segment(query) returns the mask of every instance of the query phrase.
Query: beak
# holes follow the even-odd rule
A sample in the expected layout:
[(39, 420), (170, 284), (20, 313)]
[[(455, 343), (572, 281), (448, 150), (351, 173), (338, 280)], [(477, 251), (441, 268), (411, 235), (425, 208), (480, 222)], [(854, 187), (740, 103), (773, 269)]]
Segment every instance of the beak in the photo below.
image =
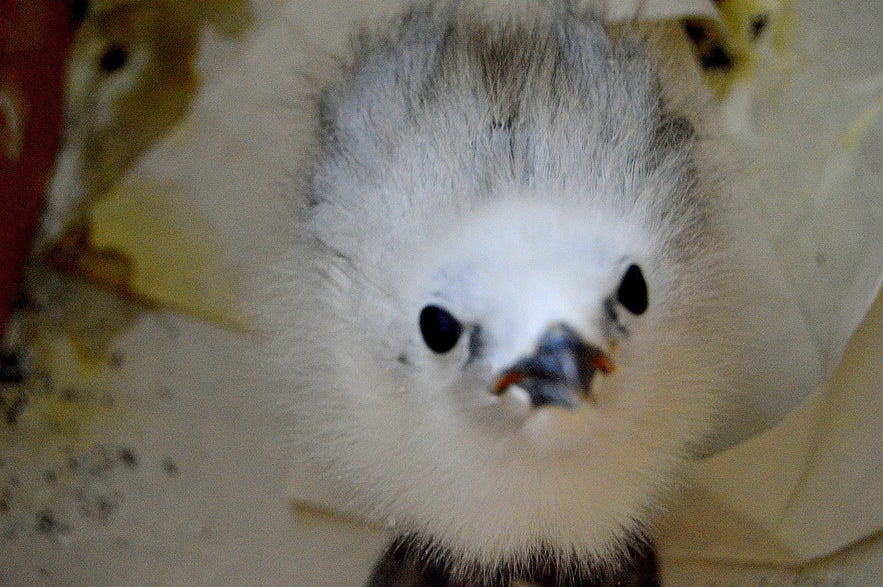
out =
[(520, 359), (500, 374), (492, 388), (493, 394), (502, 394), (512, 385), (517, 385), (528, 392), (533, 408), (549, 404), (574, 409), (591, 393), (591, 384), (595, 373), (599, 371), (606, 375), (614, 371), (613, 363), (607, 354), (596, 347), (584, 342), (573, 329), (563, 324), (556, 324), (549, 328), (541, 338), (534, 354)]

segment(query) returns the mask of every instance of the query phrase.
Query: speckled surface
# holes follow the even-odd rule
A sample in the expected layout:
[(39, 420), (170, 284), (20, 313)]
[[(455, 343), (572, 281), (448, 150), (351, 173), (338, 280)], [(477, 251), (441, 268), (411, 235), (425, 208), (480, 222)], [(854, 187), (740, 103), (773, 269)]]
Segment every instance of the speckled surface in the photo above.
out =
[(171, 314), (151, 313), (140, 318), (130, 331), (112, 344), (111, 360), (79, 378), (63, 374), (77, 370), (71, 350), (59, 345), (50, 371), (35, 372), (27, 383), (17, 383), (11, 356), (6, 356), (3, 394), (23, 398), (17, 409), (5, 402), (5, 420), (0, 426), (0, 585), (359, 585), (377, 553), (375, 532), (315, 514), (296, 514), (285, 497), (287, 476), (284, 425), (276, 412), (272, 391), (254, 387), (252, 370), (259, 359), (255, 345), (245, 336)]

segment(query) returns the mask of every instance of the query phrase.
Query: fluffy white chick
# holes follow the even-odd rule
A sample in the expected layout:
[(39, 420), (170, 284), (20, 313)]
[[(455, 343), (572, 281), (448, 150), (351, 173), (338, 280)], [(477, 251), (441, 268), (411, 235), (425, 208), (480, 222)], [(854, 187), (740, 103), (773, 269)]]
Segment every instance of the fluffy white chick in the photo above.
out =
[[(348, 489), (354, 507), (374, 518), (394, 520), (402, 539), (372, 580), (374, 585), (504, 584), (517, 578), (596, 576), (615, 569), (647, 538), (689, 459), (709, 432), (729, 385), (728, 355), (734, 351), (732, 267), (723, 230), (728, 198), (712, 158), (703, 154), (705, 139), (684, 112), (696, 110), (702, 96), (673, 104), (660, 79), (660, 66), (643, 40), (625, 31), (612, 36), (597, 14), (579, 12), (562, 2), (523, 2), (502, 14), (477, 3), (425, 3), (409, 9), (389, 30), (361, 34), (351, 57), (315, 102), (318, 140), (304, 194), (306, 212), (284, 269), (272, 318), (281, 327), (282, 362), (290, 368), (292, 413), (298, 424), (299, 449)], [(391, 571), (388, 563), (404, 558), (409, 573)]]

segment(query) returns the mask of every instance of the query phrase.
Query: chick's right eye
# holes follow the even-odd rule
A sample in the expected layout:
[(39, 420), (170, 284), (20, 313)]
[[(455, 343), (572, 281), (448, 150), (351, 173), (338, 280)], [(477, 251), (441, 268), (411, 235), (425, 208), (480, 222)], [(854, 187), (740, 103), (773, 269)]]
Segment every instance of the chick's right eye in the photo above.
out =
[(462, 326), (459, 321), (443, 308), (433, 305), (427, 305), (420, 313), (419, 322), (421, 333), (424, 341), (428, 348), (438, 354), (447, 353), (455, 347), (462, 333)]

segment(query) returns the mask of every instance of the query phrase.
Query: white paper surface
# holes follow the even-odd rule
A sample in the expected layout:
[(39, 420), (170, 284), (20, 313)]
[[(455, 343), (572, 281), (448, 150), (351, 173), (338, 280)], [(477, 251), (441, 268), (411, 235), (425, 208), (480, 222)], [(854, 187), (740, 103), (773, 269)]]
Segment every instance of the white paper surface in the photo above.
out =
[(838, 369), (829, 382), (778, 426), (700, 464), (679, 510), (673, 516), (670, 529), (662, 541), (666, 558), (785, 565), (796, 565), (829, 555), (846, 546), (877, 534), (883, 525), (883, 382), (883, 299), (881, 295), (850, 344)]

